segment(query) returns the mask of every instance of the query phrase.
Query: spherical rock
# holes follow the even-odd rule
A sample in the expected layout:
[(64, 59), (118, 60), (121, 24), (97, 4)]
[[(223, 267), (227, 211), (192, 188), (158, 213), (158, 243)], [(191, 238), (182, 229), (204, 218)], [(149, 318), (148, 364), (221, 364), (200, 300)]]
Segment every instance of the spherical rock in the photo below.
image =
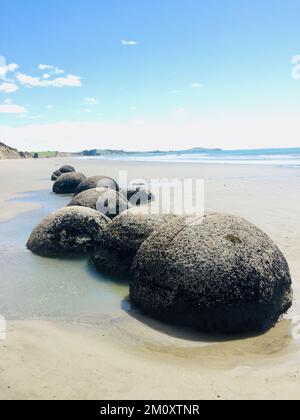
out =
[(153, 195), (145, 186), (139, 185), (133, 185), (121, 190), (121, 192), (133, 206), (139, 206), (148, 202), (154, 199)]
[(33, 231), (27, 243), (27, 248), (37, 255), (48, 257), (64, 257), (83, 254), (93, 251), (102, 238), (103, 231), (109, 220), (105, 216), (94, 210), (81, 207), (67, 207), (53, 213), (41, 222)]
[(127, 215), (124, 213), (116, 218), (108, 224), (103, 233), (103, 237), (93, 258), (95, 264), (98, 271), (119, 276), (126, 276), (129, 274), (133, 260), (138, 250), (144, 241), (157, 229), (167, 223), (171, 216), (161, 216)]
[(75, 195), (77, 195), (84, 191), (91, 189), (98, 188), (109, 188), (115, 191), (119, 191), (119, 187), (117, 183), (114, 179), (104, 176), (94, 176), (86, 179), (76, 188)]
[(58, 170), (57, 170), (53, 172), (51, 179), (51, 181), (55, 181), (63, 174)]
[(131, 207), (130, 203), (121, 195), (117, 192), (108, 188), (95, 188), (86, 190), (75, 196), (69, 204), (69, 206), (82, 206), (91, 208), (97, 210), (105, 215), (111, 219), (117, 216), (124, 211)]
[(275, 325), (281, 315), (289, 309), (292, 303), (291, 279), (288, 264), (281, 252), (266, 234), (244, 219), (224, 214), (209, 214), (204, 217), (188, 219), (181, 217), (175, 218), (158, 230), (145, 241), (139, 250), (133, 264), (130, 286), (130, 298), (133, 306), (158, 319), (176, 324), (196, 327), (203, 331), (235, 334), (265, 331)]
[(69, 165), (65, 165), (61, 167), (60, 168), (59, 170), (62, 174), (67, 173), (76, 172), (76, 170), (73, 166)]
[(68, 205), (69, 206), (77, 206), (88, 207), (92, 209), (97, 210), (97, 202), (100, 196), (100, 195), (104, 194), (107, 190), (106, 188), (94, 188), (86, 190), (76, 195), (75, 195)]
[(53, 192), (57, 194), (73, 194), (75, 191), (78, 185), (86, 178), (83, 174), (75, 172), (71, 172), (69, 173), (65, 173), (60, 176), (55, 182), (53, 186)]

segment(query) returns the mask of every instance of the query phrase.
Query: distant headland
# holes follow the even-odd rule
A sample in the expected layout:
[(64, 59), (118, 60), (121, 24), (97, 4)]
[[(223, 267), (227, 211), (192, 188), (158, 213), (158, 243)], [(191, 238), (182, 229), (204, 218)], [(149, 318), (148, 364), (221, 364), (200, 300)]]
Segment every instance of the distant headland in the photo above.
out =
[(117, 156), (115, 157), (134, 156), (156, 155), (165, 156), (171, 154), (194, 154), (198, 153), (221, 152), (223, 149), (212, 149), (200, 147), (184, 150), (176, 150), (162, 151), (158, 150), (152, 151), (129, 151), (113, 149), (98, 149), (84, 150), (80, 152), (73, 152), (47, 151), (42, 151), (20, 152), (16, 149), (14, 149), (0, 142), (0, 159), (14, 159), (37, 158), (46, 158), (69, 157), (104, 157)]

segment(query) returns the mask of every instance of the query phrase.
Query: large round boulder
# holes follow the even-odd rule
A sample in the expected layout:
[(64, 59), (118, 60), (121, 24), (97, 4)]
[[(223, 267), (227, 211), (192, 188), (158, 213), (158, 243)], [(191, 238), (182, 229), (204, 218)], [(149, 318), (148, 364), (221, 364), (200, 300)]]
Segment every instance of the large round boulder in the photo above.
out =
[(127, 188), (121, 190), (121, 192), (133, 206), (139, 206), (153, 200), (153, 195), (145, 186), (141, 185), (132, 185)]
[(94, 251), (102, 237), (103, 231), (109, 220), (100, 213), (92, 209), (80, 207), (67, 207), (54, 212), (41, 222), (33, 231), (27, 243), (27, 248), (34, 253), (41, 256), (50, 257), (64, 257), (83, 254)]
[(51, 181), (55, 181), (63, 174), (58, 170), (57, 170), (53, 172), (51, 179)]
[(98, 188), (109, 188), (115, 191), (119, 191), (119, 187), (117, 183), (114, 179), (104, 176), (94, 176), (86, 179), (80, 184), (78, 186), (75, 191), (75, 195), (77, 195), (84, 191), (91, 189)]
[(140, 248), (133, 264), (130, 288), (130, 299), (133, 306), (158, 319), (176, 324), (196, 327), (203, 331), (214, 331), (229, 334), (248, 333), (264, 331), (275, 325), (281, 315), (289, 309), (292, 303), (291, 279), (288, 264), (282, 253), (267, 235), (246, 220), (234, 216), (219, 214), (209, 214), (204, 217), (187, 219), (182, 217), (175, 218), (158, 230), (146, 240)]
[(82, 192), (74, 197), (68, 206), (79, 206), (88, 207), (97, 210), (111, 219), (117, 216), (131, 207), (130, 203), (121, 195), (117, 192), (108, 188), (95, 188), (93, 189), (89, 189)]
[(92, 259), (98, 270), (103, 273), (120, 276), (128, 276), (132, 265), (133, 260), (138, 250), (144, 241), (157, 229), (167, 223), (171, 216), (166, 216), (132, 215), (123, 213), (108, 224), (103, 233), (101, 241)]
[(76, 170), (73, 166), (69, 165), (65, 165), (61, 167), (60, 168), (59, 170), (62, 174), (67, 173), (76, 172)]
[(71, 172), (69, 173), (65, 173), (60, 176), (55, 182), (53, 186), (53, 192), (57, 194), (73, 194), (75, 191), (78, 185), (86, 178), (83, 174), (75, 172)]

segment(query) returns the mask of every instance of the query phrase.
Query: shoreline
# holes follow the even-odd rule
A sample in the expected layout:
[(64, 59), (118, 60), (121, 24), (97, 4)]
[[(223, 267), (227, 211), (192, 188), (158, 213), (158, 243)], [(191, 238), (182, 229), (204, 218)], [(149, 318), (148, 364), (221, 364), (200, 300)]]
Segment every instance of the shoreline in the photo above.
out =
[[(207, 400), (256, 399), (285, 400), (298, 399), (300, 387), (299, 382), (299, 360), (290, 360), (285, 349), (279, 343), (278, 332), (271, 338), (273, 331), (269, 333), (269, 341), (262, 337), (235, 342), (235, 347), (230, 343), (221, 344), (199, 348), (169, 346), (156, 347), (132, 342), (131, 346), (107, 334), (107, 330), (102, 328), (94, 329), (68, 323), (53, 323), (42, 321), (22, 321), (8, 324), (8, 338), (4, 345), (0, 341), (0, 389), (1, 399), (54, 399), (58, 400), (89, 399), (94, 400), (135, 399), (139, 400), (170, 399), (179, 400), (186, 399)], [(286, 336), (285, 324), (281, 324), (281, 333), (286, 345), (289, 340)], [(250, 341), (252, 351), (248, 352)]]
[[(206, 184), (206, 209), (235, 214), (246, 218), (266, 231), (279, 246), (287, 257), (292, 273), (295, 296), (294, 306), (284, 321), (279, 322), (274, 329), (257, 337), (239, 338), (223, 340), (219, 337), (205, 337), (195, 332), (180, 330), (120, 308), (115, 312), (104, 312), (102, 317), (91, 314), (92, 322), (89, 317), (78, 319), (71, 315), (69, 320), (47, 319), (7, 321), (7, 340), (0, 342), (0, 399), (7, 399), (168, 399), (297, 399), (300, 391), (300, 344), (291, 338), (291, 319), (300, 313), (300, 226), (297, 222), (300, 209), (299, 169), (264, 166), (204, 164), (189, 165), (172, 162), (168, 167), (168, 178), (202, 177)], [(22, 218), (47, 214), (49, 207), (63, 207), (67, 198), (52, 196), (50, 176), (54, 169), (63, 163), (72, 163), (89, 176), (100, 173), (116, 177), (120, 169), (128, 171), (128, 178), (142, 177), (146, 179), (166, 177), (166, 165), (158, 162), (147, 163), (58, 158), (6, 161), (5, 165), (0, 165), (0, 174), (3, 184), (0, 194), (0, 224), (14, 229), (15, 222), (22, 223)], [(7, 258), (5, 245), (9, 238), (1, 237), (0, 242), (0, 254), (4, 264)], [(15, 271), (8, 280), (13, 284), (18, 270), (27, 270), (22, 262), (16, 264)], [(25, 244), (20, 243), (19, 254), (23, 255)], [(42, 285), (45, 280), (41, 277), (37, 281)], [(115, 293), (122, 293), (115, 284)]]

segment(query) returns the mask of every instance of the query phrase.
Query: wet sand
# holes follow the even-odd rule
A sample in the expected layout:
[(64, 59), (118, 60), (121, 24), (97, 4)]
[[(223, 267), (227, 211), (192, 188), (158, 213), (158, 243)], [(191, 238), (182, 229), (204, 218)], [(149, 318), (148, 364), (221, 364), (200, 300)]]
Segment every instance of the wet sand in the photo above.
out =
[[(21, 215), (29, 215), (45, 205), (52, 186), (49, 177), (53, 170), (65, 163), (71, 163), (80, 171), (90, 176), (102, 173), (116, 178), (120, 169), (128, 171), (129, 178), (205, 178), (206, 210), (232, 213), (246, 218), (267, 232), (280, 247), (288, 259), (292, 273), (295, 295), (294, 306), (284, 320), (266, 334), (256, 337), (231, 338), (202, 336), (194, 331), (188, 331), (161, 324), (134, 312), (127, 311), (128, 306), (123, 299), (127, 290), (116, 288), (121, 307), (111, 311), (105, 307), (102, 314), (87, 313), (83, 317), (47, 318), (13, 317), (8, 320), (7, 340), (0, 340), (0, 399), (78, 399), (157, 399), (298, 399), (300, 391), (300, 343), (293, 339), (291, 333), (291, 319), (300, 313), (300, 226), (299, 222), (300, 206), (300, 169), (268, 166), (234, 165), (123, 162), (92, 160), (48, 159), (50, 160), (0, 161), (1, 196), (0, 222), (5, 225)], [(5, 263), (5, 245), (10, 238), (0, 236), (0, 259)], [(15, 270), (23, 270), (21, 266), (12, 270), (11, 281), (13, 285)], [(59, 207), (59, 201), (52, 204)]]

